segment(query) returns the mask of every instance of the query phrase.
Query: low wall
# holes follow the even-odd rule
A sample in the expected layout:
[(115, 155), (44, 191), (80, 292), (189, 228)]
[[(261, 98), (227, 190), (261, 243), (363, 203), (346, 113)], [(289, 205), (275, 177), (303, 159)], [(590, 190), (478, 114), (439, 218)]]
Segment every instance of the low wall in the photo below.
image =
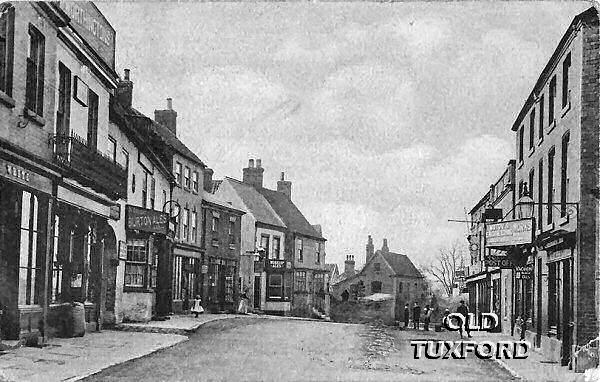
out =
[(394, 324), (394, 314), (395, 300), (379, 301), (362, 301), (358, 302), (354, 301), (347, 301), (341, 302), (332, 300), (331, 305), (331, 319), (336, 322), (357, 323), (365, 323), (379, 321), (390, 324)]

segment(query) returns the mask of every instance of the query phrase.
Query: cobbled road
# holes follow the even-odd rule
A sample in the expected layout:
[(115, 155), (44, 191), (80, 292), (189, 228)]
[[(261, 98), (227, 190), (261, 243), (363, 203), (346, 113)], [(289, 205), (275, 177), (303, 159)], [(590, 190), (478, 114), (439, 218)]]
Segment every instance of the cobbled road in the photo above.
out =
[(443, 359), (437, 360), (415, 359), (409, 339), (428, 339), (450, 334), (395, 329), (378, 325), (359, 325), (280, 319), (243, 318), (215, 321), (204, 325), (185, 342), (174, 347), (107, 369), (85, 381), (301, 381), (461, 381), (505, 381), (511, 379), (510, 375), (500, 368), (492, 361), (481, 361), (472, 356), (462, 360)]

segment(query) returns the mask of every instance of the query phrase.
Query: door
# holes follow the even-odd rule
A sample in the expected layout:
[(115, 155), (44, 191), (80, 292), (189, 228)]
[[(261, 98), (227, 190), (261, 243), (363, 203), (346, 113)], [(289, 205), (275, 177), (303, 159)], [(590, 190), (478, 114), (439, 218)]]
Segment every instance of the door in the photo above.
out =
[(255, 276), (254, 285), (254, 308), (256, 309), (260, 309), (261, 307), (261, 277), (259, 276)]
[(563, 300), (562, 323), (563, 333), (561, 355), (561, 365), (565, 366), (569, 364), (571, 356), (571, 351), (573, 331), (573, 324), (571, 320), (571, 267), (570, 260), (566, 260), (562, 262), (563, 264)]

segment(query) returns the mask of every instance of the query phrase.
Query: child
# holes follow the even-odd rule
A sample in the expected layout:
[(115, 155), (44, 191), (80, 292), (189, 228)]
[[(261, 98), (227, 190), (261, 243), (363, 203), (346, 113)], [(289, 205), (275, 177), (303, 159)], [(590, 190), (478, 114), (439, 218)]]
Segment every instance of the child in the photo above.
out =
[(201, 299), (200, 295), (196, 295), (195, 299), (193, 300), (192, 305), (191, 312), (194, 313), (196, 318), (199, 316), (197, 315), (204, 313), (204, 310), (201, 304)]

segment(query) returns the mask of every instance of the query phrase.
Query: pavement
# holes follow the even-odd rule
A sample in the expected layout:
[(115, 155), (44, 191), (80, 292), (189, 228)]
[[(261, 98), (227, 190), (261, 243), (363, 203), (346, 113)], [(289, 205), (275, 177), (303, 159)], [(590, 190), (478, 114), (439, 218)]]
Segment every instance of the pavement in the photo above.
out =
[(109, 367), (146, 356), (159, 350), (167, 348), (188, 340), (187, 334), (191, 333), (207, 322), (242, 316), (226, 314), (204, 314), (195, 319), (192, 315), (173, 315), (169, 320), (144, 323), (130, 323), (118, 325), (116, 330), (105, 330), (101, 332), (87, 332), (84, 337), (50, 339), (45, 347), (21, 347), (0, 353), (0, 382), (26, 381), (30, 382), (77, 381), (99, 372)]
[[(596, 379), (590, 379), (590, 376), (594, 374), (594, 370), (586, 373), (576, 373), (572, 370), (569, 370), (567, 366), (562, 366), (558, 363), (549, 362), (543, 354), (532, 347), (528, 353), (528, 357), (524, 359), (492, 359), (511, 374), (514, 378), (527, 381), (545, 381), (550, 382), (554, 381), (567, 382), (575, 382), (600, 381), (600, 378)], [(473, 336), (472, 340), (479, 342), (488, 340), (495, 342), (504, 340), (513, 342), (515, 338), (508, 335), (499, 333), (477, 332), (470, 332)]]

